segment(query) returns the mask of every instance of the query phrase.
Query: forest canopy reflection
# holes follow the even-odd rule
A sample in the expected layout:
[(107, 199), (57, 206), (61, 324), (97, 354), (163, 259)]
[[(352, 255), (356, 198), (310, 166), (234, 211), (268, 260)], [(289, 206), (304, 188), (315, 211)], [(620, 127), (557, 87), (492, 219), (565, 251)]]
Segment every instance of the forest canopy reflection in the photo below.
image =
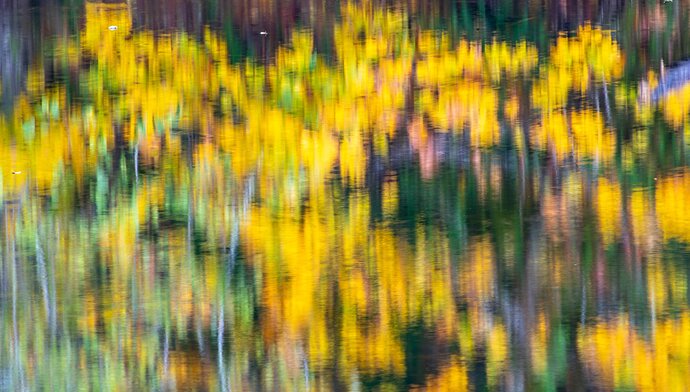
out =
[[(234, 60), (223, 33), (207, 26), (200, 35), (133, 29), (131, 4), (84, 3), (85, 23), (78, 35), (61, 37), (29, 65), (25, 88), (0, 120), (0, 195), (1, 211), (0, 326), (0, 385), (14, 390), (43, 388), (128, 390), (149, 389), (249, 390), (364, 389), (556, 389), (578, 379), (585, 388), (667, 390), (690, 388), (690, 314), (688, 310), (688, 266), (690, 173), (684, 165), (690, 90), (682, 86), (656, 101), (639, 104), (638, 84), (622, 80), (627, 58), (614, 32), (586, 23), (551, 40), (545, 52), (529, 41), (478, 40), (411, 25), (404, 7), (384, 7), (367, 1), (343, 3), (333, 31), (333, 55), (317, 51), (313, 30), (296, 28), (274, 54)], [(651, 72), (643, 78), (652, 89), (660, 76)], [(47, 80), (50, 73), (68, 75), (64, 80)]]

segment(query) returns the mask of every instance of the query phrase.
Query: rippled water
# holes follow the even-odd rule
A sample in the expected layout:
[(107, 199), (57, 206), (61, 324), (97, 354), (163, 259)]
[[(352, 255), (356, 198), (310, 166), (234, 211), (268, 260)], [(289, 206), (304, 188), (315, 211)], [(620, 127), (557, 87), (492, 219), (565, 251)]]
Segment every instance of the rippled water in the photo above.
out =
[(690, 140), (690, 64), (687, 2), (562, 2), (260, 1), (221, 0), (212, 2), (143, 0), (119, 3), (0, 0), (0, 390), (562, 390), (686, 390), (690, 388)]

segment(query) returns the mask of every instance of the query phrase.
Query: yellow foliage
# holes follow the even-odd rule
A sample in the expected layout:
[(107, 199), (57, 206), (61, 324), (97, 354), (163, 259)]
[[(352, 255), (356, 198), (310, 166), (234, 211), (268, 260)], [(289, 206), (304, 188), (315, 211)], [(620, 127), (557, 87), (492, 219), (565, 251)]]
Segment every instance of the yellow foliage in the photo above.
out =
[(597, 180), (596, 203), (595, 207), (597, 215), (600, 233), (605, 244), (611, 243), (620, 231), (620, 224), (622, 200), (620, 188), (618, 184), (602, 177)]
[(676, 175), (674, 175), (664, 178), (658, 180), (655, 199), (656, 203), (655, 208), (659, 226), (663, 233), (663, 239), (668, 240), (674, 238), (690, 244), (690, 217), (688, 213), (690, 206), (690, 173), (684, 171)]
[(466, 366), (459, 360), (456, 357), (452, 357), (447, 366), (443, 367), (439, 374), (433, 377), (429, 377), (424, 388), (425, 391), (456, 391), (460, 392), (469, 390), (467, 371)]
[(631, 325), (625, 316), (608, 321), (600, 321), (594, 327), (580, 328), (578, 332), (578, 349), (589, 371), (599, 377), (605, 389), (633, 389), (643, 391), (679, 391), (686, 390), (690, 384), (690, 379), (687, 375), (687, 370), (690, 363), (690, 347), (688, 343), (690, 336), (690, 315), (685, 311), (676, 319), (665, 319), (657, 321), (653, 328), (652, 338), (648, 340)]
[(598, 162), (608, 162), (613, 157), (615, 150), (615, 137), (612, 131), (606, 129), (601, 114), (590, 109), (584, 109), (584, 110), (571, 113), (571, 125), (577, 152), (581, 160), (588, 159), (592, 159)]

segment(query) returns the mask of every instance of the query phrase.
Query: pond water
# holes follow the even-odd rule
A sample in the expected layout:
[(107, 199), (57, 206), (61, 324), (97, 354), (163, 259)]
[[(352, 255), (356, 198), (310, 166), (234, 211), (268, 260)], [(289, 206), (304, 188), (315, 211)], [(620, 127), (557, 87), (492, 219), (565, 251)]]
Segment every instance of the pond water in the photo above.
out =
[(134, 0), (122, 2), (0, 0), (0, 390), (197, 390), (201, 391), (406, 390), (686, 390), (690, 388), (690, 91), (690, 1), (346, 1)]

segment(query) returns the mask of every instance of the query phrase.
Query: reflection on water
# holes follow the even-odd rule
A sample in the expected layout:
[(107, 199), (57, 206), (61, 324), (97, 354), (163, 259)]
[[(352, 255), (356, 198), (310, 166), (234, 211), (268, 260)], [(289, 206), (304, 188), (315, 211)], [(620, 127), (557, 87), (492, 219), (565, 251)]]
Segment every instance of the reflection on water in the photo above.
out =
[[(682, 83), (654, 100), (645, 99), (665, 78), (666, 69), (640, 65), (666, 53), (641, 55), (656, 27), (644, 9), (622, 11), (622, 20), (636, 14), (649, 26), (644, 32), (614, 31), (583, 20), (575, 27), (540, 38), (457, 34), (461, 26), (426, 26), (443, 11), (423, 13), (412, 5), (384, 7), (367, 2), (342, 4), (311, 27), (282, 20), (281, 30), (261, 36), (258, 22), (274, 14), (237, 8), (257, 19), (245, 27), (219, 29), (211, 22), (227, 16), (188, 13), (193, 31), (157, 23), (156, 3), (83, 3), (73, 31), (41, 30), (37, 42), (12, 19), (0, 19), (0, 36), (14, 39), (27, 63), (0, 60), (4, 112), (0, 117), (0, 389), (215, 390), (374, 390), (593, 389), (685, 390), (690, 387), (690, 312), (688, 296), (690, 225), (690, 171), (685, 167), (690, 90)], [(677, 20), (677, 8), (656, 9), (657, 18)], [(170, 8), (173, 21), (185, 2)]]

